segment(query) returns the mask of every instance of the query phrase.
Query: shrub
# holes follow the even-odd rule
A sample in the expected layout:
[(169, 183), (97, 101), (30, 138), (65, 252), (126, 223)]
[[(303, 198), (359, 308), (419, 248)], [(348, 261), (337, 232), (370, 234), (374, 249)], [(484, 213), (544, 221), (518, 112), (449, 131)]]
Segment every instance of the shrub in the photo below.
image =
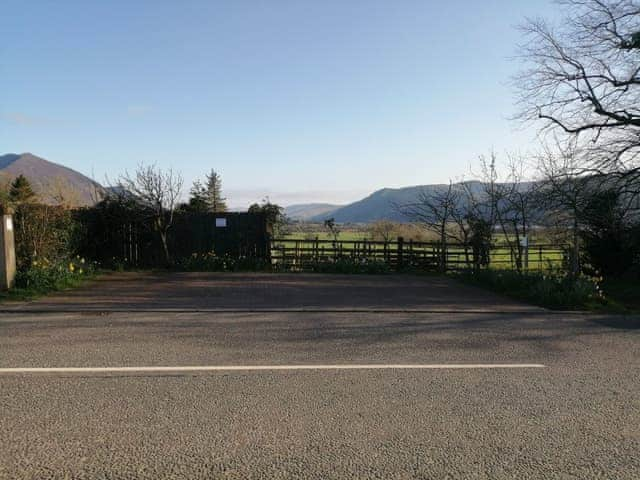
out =
[(35, 293), (44, 293), (49, 291), (63, 289), (77, 284), (83, 279), (95, 273), (96, 269), (96, 265), (85, 261), (83, 258), (78, 257), (68, 260), (49, 261), (48, 259), (33, 260), (30, 265), (19, 270), (16, 275), (15, 286), (21, 289), (32, 291)]
[(72, 211), (63, 207), (38, 204), (22, 204), (17, 207), (14, 216), (16, 252), (18, 267), (22, 270), (28, 269), (32, 262), (45, 258), (54, 263), (60, 261), (74, 254), (79, 235), (78, 230), (78, 224), (74, 220)]
[(625, 274), (637, 274), (640, 257), (640, 226), (635, 216), (630, 214), (628, 208), (624, 207), (624, 198), (620, 192), (613, 190), (606, 190), (595, 194), (589, 199), (582, 215), (584, 224), (582, 235), (584, 246), (585, 260), (607, 276), (619, 277)]
[(603, 303), (605, 299), (600, 286), (602, 278), (581, 275), (576, 277), (557, 271), (550, 271), (546, 273), (536, 272), (519, 273), (511, 270), (481, 270), (477, 271), (466, 271), (453, 275), (462, 280), (501, 293), (531, 302), (546, 307), (559, 309), (582, 308), (594, 303)]

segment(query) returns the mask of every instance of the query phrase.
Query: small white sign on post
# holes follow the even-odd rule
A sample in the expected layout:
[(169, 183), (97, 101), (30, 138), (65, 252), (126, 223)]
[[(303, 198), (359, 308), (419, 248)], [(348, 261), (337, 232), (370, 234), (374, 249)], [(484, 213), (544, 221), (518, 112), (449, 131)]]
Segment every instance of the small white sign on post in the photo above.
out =
[(528, 238), (527, 236), (523, 236), (520, 240), (520, 245), (525, 248), (527, 248), (529, 245)]
[(215, 224), (216, 228), (223, 228), (227, 226), (227, 219), (225, 218), (216, 218), (215, 220)]

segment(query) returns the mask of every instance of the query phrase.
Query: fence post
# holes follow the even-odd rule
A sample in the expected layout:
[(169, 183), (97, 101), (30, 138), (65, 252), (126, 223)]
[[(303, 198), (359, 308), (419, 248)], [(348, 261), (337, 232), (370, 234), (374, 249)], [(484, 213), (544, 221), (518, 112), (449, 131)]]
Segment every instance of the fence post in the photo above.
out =
[(542, 271), (543, 267), (542, 269), (542, 246), (539, 246), (538, 249), (538, 270), (541, 271)]
[(529, 240), (527, 235), (525, 235), (520, 239), (521, 253), (522, 256), (521, 261), (521, 266), (524, 271), (528, 271), (529, 265)]
[(397, 238), (397, 269), (400, 270), (403, 268), (404, 259), (403, 258), (403, 254), (404, 240), (401, 236)]
[(408, 247), (409, 255), (409, 263), (410, 265), (414, 265), (414, 261), (415, 261), (414, 257), (413, 246), (413, 240), (414, 239), (410, 238)]
[(1, 214), (0, 237), (0, 268), (1, 272), (0, 281), (0, 290), (7, 290), (13, 287), (16, 273), (16, 260), (14, 234), (13, 219), (11, 214)]

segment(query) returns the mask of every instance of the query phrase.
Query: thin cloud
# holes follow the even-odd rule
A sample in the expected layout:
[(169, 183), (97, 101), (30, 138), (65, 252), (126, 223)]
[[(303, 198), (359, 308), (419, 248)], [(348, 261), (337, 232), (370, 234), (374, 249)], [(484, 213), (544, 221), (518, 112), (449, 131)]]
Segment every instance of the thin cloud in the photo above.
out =
[(317, 190), (295, 191), (278, 191), (266, 189), (233, 189), (223, 190), (223, 194), (227, 197), (228, 202), (233, 206), (237, 208), (245, 207), (253, 203), (258, 203), (267, 198), (271, 201), (280, 205), (287, 206), (302, 203), (321, 203), (346, 204), (359, 199), (372, 192), (365, 190), (358, 189), (348, 190)]
[(31, 126), (43, 124), (48, 123), (48, 119), (41, 117), (29, 115), (21, 112), (8, 112), (2, 114), (2, 118), (8, 122), (11, 123), (22, 126)]
[(152, 111), (151, 107), (147, 105), (130, 105), (128, 106), (127, 107), (127, 114), (132, 117), (141, 117), (147, 114)]

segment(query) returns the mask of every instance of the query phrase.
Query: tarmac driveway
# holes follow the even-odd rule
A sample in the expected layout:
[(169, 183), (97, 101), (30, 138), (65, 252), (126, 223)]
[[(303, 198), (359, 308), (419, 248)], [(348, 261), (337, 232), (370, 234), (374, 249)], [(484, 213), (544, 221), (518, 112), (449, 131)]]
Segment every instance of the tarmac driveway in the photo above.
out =
[(543, 310), (472, 287), (460, 284), (451, 279), (440, 276), (388, 275), (267, 274), (263, 273), (149, 273), (127, 272), (105, 275), (81, 288), (61, 292), (33, 302), (6, 307), (14, 310), (65, 311), (150, 311), (266, 310), (379, 311), (477, 312), (526, 312)]

